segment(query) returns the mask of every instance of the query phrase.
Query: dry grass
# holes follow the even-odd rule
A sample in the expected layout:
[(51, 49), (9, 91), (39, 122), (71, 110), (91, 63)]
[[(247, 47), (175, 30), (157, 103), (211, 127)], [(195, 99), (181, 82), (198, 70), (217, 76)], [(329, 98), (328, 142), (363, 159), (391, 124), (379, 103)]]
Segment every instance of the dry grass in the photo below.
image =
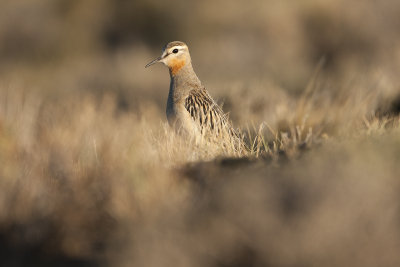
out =
[[(43, 264), (77, 264), (86, 265), (108, 262), (112, 265), (159, 266), (235, 266), (239, 264), (284, 266), (301, 263), (334, 266), (345, 264), (371, 266), (399, 261), (397, 254), (392, 250), (399, 240), (395, 236), (398, 210), (396, 194), (399, 150), (399, 118), (372, 116), (377, 91), (360, 93), (356, 90), (343, 96), (334, 97), (320, 88), (306, 90), (304, 95), (292, 101), (275, 125), (267, 122), (243, 129), (250, 151), (238, 151), (228, 143), (198, 143), (178, 135), (156, 115), (157, 110), (148, 106), (145, 114), (121, 110), (115, 97), (107, 95), (99, 99), (88, 94), (82, 97), (47, 98), (24, 89), (3, 87), (1, 91), (0, 126), (1, 191), (0, 214), (1, 243), (6, 249), (3, 255), (7, 264), (24, 265), (31, 261)], [(382, 255), (386, 256), (380, 260), (370, 255)], [(280, 108), (289, 102), (283, 97)]]

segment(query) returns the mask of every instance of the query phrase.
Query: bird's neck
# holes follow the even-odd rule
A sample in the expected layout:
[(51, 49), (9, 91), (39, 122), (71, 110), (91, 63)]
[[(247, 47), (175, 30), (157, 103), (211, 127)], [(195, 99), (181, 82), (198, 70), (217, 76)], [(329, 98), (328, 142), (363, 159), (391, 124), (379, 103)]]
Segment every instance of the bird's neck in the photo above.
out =
[(181, 103), (182, 100), (187, 97), (190, 91), (195, 88), (202, 88), (201, 83), (194, 71), (192, 66), (190, 62), (181, 67), (179, 71), (173, 73), (170, 67), (170, 75), (171, 79), (170, 84), (170, 88), (168, 96), (166, 111), (167, 111), (167, 116), (169, 121), (173, 121), (175, 117), (177, 108), (175, 103)]
[(201, 83), (199, 79), (193, 69), (191, 62), (188, 62), (182, 66), (178, 71), (172, 71), (175, 69), (170, 68), (170, 79), (171, 77), (170, 90), (169, 95), (176, 100), (185, 95), (193, 88), (198, 88), (202, 87)]

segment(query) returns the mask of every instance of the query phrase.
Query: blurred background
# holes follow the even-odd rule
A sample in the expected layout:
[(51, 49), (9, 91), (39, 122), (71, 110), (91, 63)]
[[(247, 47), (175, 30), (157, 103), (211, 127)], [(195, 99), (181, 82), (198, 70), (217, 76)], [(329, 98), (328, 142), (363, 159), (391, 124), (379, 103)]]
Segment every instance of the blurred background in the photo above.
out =
[[(216, 0), (191, 1), (183, 0), (1, 0), (0, 5), (0, 266), (186, 266), (234, 267), (250, 266), (400, 266), (398, 251), (400, 245), (399, 120), (386, 115), (398, 115), (400, 111), (400, 0), (350, 0), (256, 0), (238, 1)], [(238, 160), (222, 158), (228, 153), (201, 150), (182, 141), (165, 124), (165, 108), (169, 85), (169, 71), (160, 64), (145, 70), (146, 63), (159, 56), (164, 45), (174, 39), (188, 43), (196, 73), (210, 93), (230, 116), (234, 125), (265, 137), (264, 154)]]
[(135, 109), (142, 103), (154, 103), (155, 108), (164, 111), (169, 82), (168, 71), (160, 66), (144, 69), (146, 63), (159, 55), (164, 44), (173, 40), (181, 40), (188, 43), (197, 74), (214, 97), (224, 100), (235, 121), (241, 119), (231, 104), (240, 105), (235, 99), (245, 94), (253, 101), (257, 101), (254, 113), (260, 112), (260, 104), (268, 100), (269, 89), (279, 88), (292, 94), (299, 94), (304, 90), (320, 64), (319, 75), (330, 90), (337, 90), (357, 81), (368, 79), (365, 86), (376, 86), (380, 83), (387, 83), (386, 90), (394, 94), (398, 91), (398, 74), (400, 58), (400, 36), (398, 15), (400, 11), (400, 4), (397, 0), (377, 1), (308, 0), (296, 1), (261, 1), (257, 0), (228, 2), (221, 0), (200, 2), (177, 0), (165, 3), (153, 0), (140, 1), (112, 0), (21, 0), (17, 1), (1, 1), (0, 6), (0, 77), (3, 84), (21, 84), (46, 95), (80, 94), (87, 91), (97, 96), (111, 91), (118, 96), (121, 108)]

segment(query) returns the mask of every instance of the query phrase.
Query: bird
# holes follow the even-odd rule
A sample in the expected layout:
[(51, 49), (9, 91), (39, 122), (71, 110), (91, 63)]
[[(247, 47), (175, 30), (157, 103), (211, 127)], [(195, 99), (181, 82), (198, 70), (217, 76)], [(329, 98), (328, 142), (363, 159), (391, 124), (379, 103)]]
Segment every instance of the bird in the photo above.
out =
[(169, 125), (192, 136), (209, 136), (223, 138), (227, 137), (235, 141), (240, 143), (240, 137), (238, 133), (232, 126), (227, 114), (224, 113), (222, 109), (214, 100), (203, 85), (193, 69), (192, 62), (188, 46), (184, 42), (178, 41), (171, 41), (163, 47), (161, 56), (148, 63), (145, 67), (145, 69), (157, 63), (162, 63), (169, 68), (170, 80), (170, 85), (166, 108), (166, 114)]

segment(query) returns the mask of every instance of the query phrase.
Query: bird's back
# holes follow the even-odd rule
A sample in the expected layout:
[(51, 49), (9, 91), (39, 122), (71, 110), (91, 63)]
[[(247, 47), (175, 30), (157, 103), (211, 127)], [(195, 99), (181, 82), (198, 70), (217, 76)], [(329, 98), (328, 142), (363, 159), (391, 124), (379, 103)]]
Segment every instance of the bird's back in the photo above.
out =
[(226, 115), (208, 93), (204, 87), (200, 89), (197, 88), (190, 90), (188, 95), (185, 99), (184, 105), (186, 110), (189, 114), (191, 118), (199, 127), (202, 134), (209, 132), (215, 134), (220, 134), (225, 131), (232, 132), (232, 128)]

